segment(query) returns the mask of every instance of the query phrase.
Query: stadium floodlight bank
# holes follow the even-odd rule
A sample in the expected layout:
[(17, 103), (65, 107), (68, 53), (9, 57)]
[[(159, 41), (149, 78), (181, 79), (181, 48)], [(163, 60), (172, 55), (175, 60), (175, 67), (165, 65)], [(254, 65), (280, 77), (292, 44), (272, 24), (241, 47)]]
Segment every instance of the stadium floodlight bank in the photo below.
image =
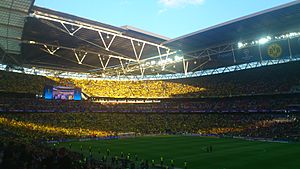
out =
[(127, 81), (150, 80), (163, 80), (178, 79), (207, 76), (219, 74), (232, 72), (237, 71), (257, 68), (265, 66), (269, 66), (279, 64), (300, 61), (300, 58), (294, 58), (292, 59), (270, 60), (259, 62), (255, 62), (232, 66), (215, 69), (211, 69), (186, 73), (188, 74), (182, 73), (172, 74), (160, 75), (130, 76), (115, 76), (95, 77), (92, 75), (87, 73), (65, 72), (50, 70), (41, 69), (23, 68), (22, 70), (9, 67), (9, 69), (7, 65), (0, 64), (0, 70), (13, 72), (18, 73), (22, 73), (34, 75), (47, 76), (65, 78), (83, 79), (94, 80), (104, 80), (123, 81)]

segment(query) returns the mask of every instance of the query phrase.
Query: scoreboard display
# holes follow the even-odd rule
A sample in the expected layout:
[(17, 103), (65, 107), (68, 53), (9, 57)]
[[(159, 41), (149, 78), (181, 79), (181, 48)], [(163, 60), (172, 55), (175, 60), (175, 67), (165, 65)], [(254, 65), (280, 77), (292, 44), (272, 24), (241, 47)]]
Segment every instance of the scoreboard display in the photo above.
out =
[(81, 89), (79, 88), (68, 87), (60, 86), (45, 86), (44, 93), (44, 98), (48, 100), (81, 100)]

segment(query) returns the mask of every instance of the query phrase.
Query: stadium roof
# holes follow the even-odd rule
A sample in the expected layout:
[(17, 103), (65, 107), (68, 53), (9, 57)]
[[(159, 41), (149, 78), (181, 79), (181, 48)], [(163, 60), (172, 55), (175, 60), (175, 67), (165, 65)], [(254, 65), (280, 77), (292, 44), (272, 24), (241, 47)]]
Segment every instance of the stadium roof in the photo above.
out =
[(138, 33), (145, 35), (147, 35), (153, 37), (157, 37), (157, 38), (165, 40), (165, 41), (170, 40), (171, 40), (170, 38), (160, 35), (150, 32), (134, 27), (127, 25), (120, 27), (123, 28), (129, 31), (135, 32)]
[[(35, 67), (66, 71), (85, 72), (94, 72), (100, 75), (114, 76), (118, 75), (169, 74), (196, 71), (200, 69), (203, 63), (195, 58), (194, 53), (204, 49), (213, 48), (219, 45), (236, 43), (240, 41), (258, 39), (265, 36), (270, 35), (282, 34), (296, 31), (300, 33), (300, 1), (295, 1), (290, 3), (256, 13), (214, 26), (186, 35), (173, 39), (152, 33), (129, 26), (118, 27), (94, 21), (68, 14), (44, 8), (33, 6), (26, 20), (23, 31), (22, 38), (16, 39), (22, 43), (20, 56), (17, 61), (26, 67)], [(177, 56), (180, 50), (186, 55), (185, 60)], [(212, 62), (209, 68), (217, 68), (216, 64)], [(189, 59), (191, 59), (190, 64), (185, 62)], [(190, 56), (194, 58), (188, 58)]]
[(165, 53), (168, 48), (160, 45), (164, 41), (168, 40), (168, 38), (131, 27), (117, 27), (71, 15), (35, 6), (32, 8), (31, 17), (27, 18), (24, 30), (22, 50), (25, 64), (32, 66), (39, 66), (54, 69), (58, 69), (74, 71), (95, 71), (112, 68), (123, 65), (124, 66), (130, 62), (135, 65), (137, 60), (141, 60), (149, 57), (158, 55), (157, 47), (161, 49), (161, 53)]
[(300, 1), (294, 1), (289, 3), (269, 9), (249, 15), (239, 18), (223, 23), (201, 30), (164, 42), (163, 44), (170, 47), (184, 51), (185, 53), (189, 53), (205, 48), (227, 43), (238, 42), (242, 40), (253, 39), (258, 39), (265, 36), (270, 35), (275, 35), (279, 33), (292, 32), (300, 29)]

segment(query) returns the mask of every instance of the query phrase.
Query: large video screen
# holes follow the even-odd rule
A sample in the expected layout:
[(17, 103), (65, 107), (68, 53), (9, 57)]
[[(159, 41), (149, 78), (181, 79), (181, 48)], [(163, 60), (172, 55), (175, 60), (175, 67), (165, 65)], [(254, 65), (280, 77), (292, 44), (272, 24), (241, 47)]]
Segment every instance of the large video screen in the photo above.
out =
[(81, 100), (81, 90), (80, 88), (76, 88), (60, 86), (45, 86), (44, 93), (44, 98), (52, 100), (52, 99), (57, 100)]

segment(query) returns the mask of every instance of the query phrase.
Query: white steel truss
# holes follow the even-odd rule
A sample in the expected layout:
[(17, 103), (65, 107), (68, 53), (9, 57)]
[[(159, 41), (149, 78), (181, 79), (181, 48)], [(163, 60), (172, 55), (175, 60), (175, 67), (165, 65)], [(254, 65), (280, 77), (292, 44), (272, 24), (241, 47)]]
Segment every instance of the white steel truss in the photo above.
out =
[[(90, 51), (79, 49), (72, 48), (59, 45), (49, 44), (42, 43), (34, 41), (23, 41), (22, 43), (33, 45), (43, 46), (46, 50), (42, 50), (50, 54), (61, 58), (62, 57), (56, 54), (59, 50), (65, 49), (63, 50), (68, 50), (73, 52), (77, 63), (81, 66), (84, 62), (84, 61), (89, 54), (93, 54), (98, 56), (100, 63), (100, 68), (102, 69), (94, 69), (90, 72), (102, 70), (107, 71), (108, 71), (108, 66), (111, 59), (112, 58), (119, 59), (120, 63), (120, 65), (116, 65), (111, 68), (115, 71), (116, 70), (116, 66), (119, 66), (119, 68), (124, 75), (127, 72), (133, 72), (137, 70), (139, 70), (142, 76), (143, 73), (144, 75), (145, 69), (149, 68), (160, 67), (161, 67), (163, 71), (167, 70), (165, 69), (166, 65), (174, 64), (178, 62), (179, 61), (168, 61), (170, 55), (172, 55), (176, 54), (176, 51), (172, 52), (167, 51), (167, 53), (152, 57), (141, 60), (123, 57), (122, 56), (110, 55), (106, 55)], [(141, 50), (138, 55), (141, 55), (143, 48), (144, 48), (142, 44)], [(108, 58), (105, 62), (104, 60), (104, 56)], [(150, 62), (154, 62), (159, 64), (150, 64)], [(124, 62), (128, 62), (125, 66)], [(114, 72), (117, 73), (118, 75), (118, 72)], [(186, 67), (186, 62), (185, 65)], [(140, 68), (142, 67), (143, 69)]]
[[(122, 32), (94, 25), (82, 22), (69, 19), (66, 19), (58, 16), (52, 15), (37, 11), (34, 12), (29, 15), (36, 18), (57, 22), (62, 24), (65, 25), (65, 24), (78, 27), (78, 29), (84, 28), (90, 30), (107, 34), (112, 36), (116, 35), (115, 36), (126, 39), (135, 41), (149, 45), (162, 48), (168, 50), (169, 48), (162, 45), (139, 39), (124, 35), (122, 35)], [(75, 32), (76, 33), (78, 30)], [(73, 34), (74, 36), (74, 31)]]
[(83, 26), (80, 26), (76, 29), (73, 28), (73, 24), (72, 26), (73, 30), (72, 28), (71, 31), (66, 27), (65, 23), (61, 23), (61, 24), (65, 29), (71, 36), (74, 36), (75, 33), (79, 31), (82, 27)]
[(78, 64), (82, 64), (84, 60), (88, 53), (86, 52), (85, 51), (83, 55), (82, 56), (82, 51), (79, 51), (79, 53), (75, 50), (74, 49), (74, 54), (78, 62)]
[[(115, 74), (118, 78), (122, 78), (121, 72), (125, 74), (128, 72), (140, 71), (140, 75), (144, 78), (149, 75), (145, 75), (145, 69), (160, 67), (162, 71), (166, 71), (166, 65), (177, 63), (173, 61), (168, 61), (170, 55), (175, 54), (169, 48), (162, 45), (131, 37), (122, 34), (122, 32), (110, 29), (73, 20), (66, 19), (58, 16), (46, 14), (41, 12), (36, 11), (30, 15), (36, 18), (59, 23), (63, 26), (67, 33), (73, 36), (81, 29), (86, 29), (96, 31), (99, 35), (105, 50), (109, 51), (116, 38), (123, 38), (129, 40), (131, 44), (134, 56), (133, 57), (123, 56), (109, 55), (109, 59), (104, 62), (101, 58), (102, 54), (86, 51), (88, 53), (81, 58), (75, 55), (79, 64), (83, 62), (86, 56), (90, 53), (94, 53), (99, 55), (100, 64), (101, 69), (96, 69), (91, 71), (103, 70), (106, 71), (110, 71)], [(191, 52), (188, 53), (182, 61), (183, 67), (183, 76), (190, 76), (195, 74), (199, 75), (197, 70), (212, 60), (211, 56), (227, 52), (232, 54), (232, 63), (236, 65), (236, 55), (235, 51), (239, 49), (237, 43), (228, 43)], [(261, 49), (259, 45), (252, 45), (254, 46), (258, 46), (259, 52), (260, 62), (258, 62), (254, 65), (250, 63), (246, 64), (229, 66), (217, 69), (209, 69), (201, 73), (208, 75), (245, 69), (249, 69), (264, 65), (262, 64), (278, 64), (284, 62), (271, 61), (264, 61), (263, 58)], [(158, 55), (141, 60), (145, 45), (149, 45), (157, 48)], [(116, 67), (108, 67), (111, 58), (119, 59), (120, 64), (117, 70)], [(205, 61), (201, 62), (196, 62), (197, 64), (195, 68), (191, 68), (191, 61), (200, 58), (205, 58)], [(49, 49), (48, 44), (46, 50), (51, 54), (55, 54), (61, 47), (53, 48)], [(290, 59), (294, 59), (292, 55), (292, 51), (289, 38), (288, 39), (288, 43)], [(156, 65), (146, 64), (152, 61), (156, 61)], [(104, 35), (109, 36), (109, 42), (106, 42)], [(135, 44), (135, 43), (142, 45), (139, 49)], [(166, 53), (162, 54), (163, 49)]]
[(139, 53), (138, 53), (136, 48), (134, 44), (134, 42), (135, 41), (131, 40), (131, 43), (135, 56), (138, 62), (139, 61), (140, 61), (141, 56), (143, 52), (145, 46), (145, 42), (143, 42), (142, 47)]
[[(167, 63), (168, 56), (172, 54), (171, 49), (165, 46), (144, 40), (132, 37), (122, 34), (122, 32), (107, 28), (82, 22), (77, 20), (68, 19), (54, 15), (45, 13), (39, 11), (35, 11), (28, 16), (39, 19), (43, 22), (46, 22), (51, 26), (56, 28), (68, 34), (86, 42), (97, 47), (104, 49), (113, 53), (109, 58), (115, 58), (120, 60), (120, 67), (123, 73), (132, 71), (137, 70), (141, 70), (141, 75), (143, 75), (145, 71), (146, 67), (143, 66), (144, 69), (140, 69), (142, 66), (140, 65), (149, 60), (155, 59), (157, 56), (149, 57), (145, 59), (141, 59), (144, 51), (145, 45), (157, 48), (159, 57), (162, 64), (160, 65), (162, 70), (164, 71)], [(127, 56), (110, 49), (112, 45), (117, 37), (129, 40), (131, 44), (134, 56)], [(97, 32), (102, 42), (103, 47), (98, 45), (93, 42), (84, 39), (75, 35), (75, 34), (82, 29), (85, 29)], [(101, 56), (104, 54), (87, 51), (86, 52), (81, 59), (75, 51), (74, 54), (78, 63), (78, 64), (82, 64), (85, 58), (89, 53), (93, 53)], [(58, 49), (77, 50), (70, 48), (61, 46), (57, 46), (57, 50), (51, 50), (47, 47), (52, 45), (45, 45), (47, 46), (46, 50), (53, 55)], [(105, 63), (100, 59), (101, 66), (99, 67), (103, 70), (107, 70), (108, 66), (109, 60)], [(58, 28), (58, 26), (51, 23), (52, 22), (56, 22), (61, 24), (63, 28)], [(41, 45), (43, 43), (34, 42), (29, 44)], [(129, 64), (124, 65), (124, 61), (128, 62)], [(138, 48), (136, 43), (142, 47)], [(109, 39), (108, 43), (106, 39)], [(162, 55), (162, 49), (164, 53)], [(139, 66), (133, 66), (137, 64)], [(28, 42), (33, 42), (32, 40)], [(106, 36), (107, 38), (103, 37)], [(101, 59), (101, 57), (98, 58)], [(48, 22), (47, 21), (52, 21)]]
[[(72, 48), (60, 45), (49, 44), (33, 41), (22, 41), (22, 43), (26, 44), (37, 45), (44, 46), (46, 48), (47, 52), (47, 53), (54, 54), (59, 49), (63, 49), (72, 51), (77, 50), (76, 48)], [(109, 55), (110, 57), (118, 59), (126, 60), (134, 62), (136, 62), (136, 60), (135, 59), (119, 56), (113, 55)], [(104, 55), (96, 52), (86, 50), (83, 52), (87, 52), (89, 54), (102, 55)], [(55, 50), (52, 50), (52, 48), (55, 48)], [(83, 51), (82, 49), (81, 51)]]
[(106, 43), (101, 32), (99, 30), (98, 33), (106, 50), (109, 51), (109, 49), (113, 42), (116, 36), (117, 35), (113, 35), (113, 38), (110, 40), (109, 44), (106, 44)]
[(185, 61), (185, 59), (182, 60), (183, 62), (184, 74), (187, 75), (188, 71), (189, 62), (187, 61)]
[(52, 46), (51, 49), (45, 44), (43, 45), (48, 52), (49, 54), (54, 55), (60, 48), (61, 47), (56, 47)]
[[(107, 67), (110, 60), (112, 56), (109, 56), (106, 62), (104, 64), (104, 58), (102, 58), (100, 54), (98, 56), (102, 67), (104, 71), (105, 70), (106, 70)], [(122, 60), (120, 57), (119, 60)]]

